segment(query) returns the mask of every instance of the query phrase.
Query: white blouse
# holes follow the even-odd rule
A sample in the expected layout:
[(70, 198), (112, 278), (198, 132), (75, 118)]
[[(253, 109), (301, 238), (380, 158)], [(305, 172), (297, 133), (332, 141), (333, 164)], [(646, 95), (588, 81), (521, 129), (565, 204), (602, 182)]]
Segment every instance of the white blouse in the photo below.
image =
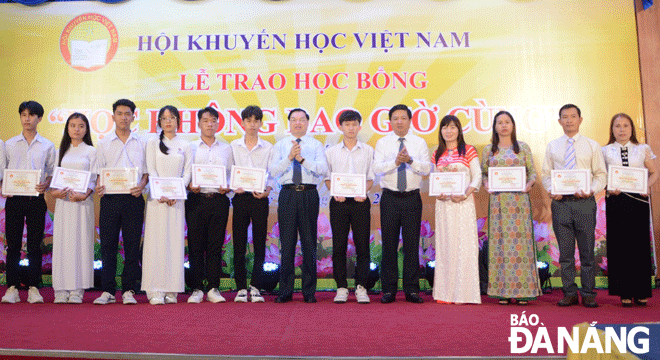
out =
[(613, 143), (602, 147), (602, 151), (607, 167), (611, 165), (618, 166), (622, 166), (621, 152), (621, 148), (626, 147), (628, 150), (628, 163), (630, 167), (645, 168), (644, 164), (646, 160), (652, 160), (656, 158), (648, 144), (634, 144), (629, 141), (626, 145), (622, 145), (617, 142)]

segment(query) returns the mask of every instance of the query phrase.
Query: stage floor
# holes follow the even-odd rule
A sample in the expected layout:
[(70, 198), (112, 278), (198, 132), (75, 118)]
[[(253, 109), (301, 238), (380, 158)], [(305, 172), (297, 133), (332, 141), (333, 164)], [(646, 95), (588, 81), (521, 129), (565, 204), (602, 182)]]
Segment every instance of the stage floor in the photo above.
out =
[[(221, 304), (186, 304), (187, 294), (180, 294), (177, 304), (157, 306), (148, 305), (145, 295), (135, 296), (140, 304), (131, 306), (116, 304), (100, 306), (91, 303), (101, 292), (88, 290), (81, 305), (53, 304), (52, 288), (43, 288), (45, 304), (27, 304), (27, 291), (21, 291), (22, 302), (17, 304), (0, 304), (3, 334), (0, 338), (0, 354), (2, 358), (32, 359), (47, 356), (67, 358), (144, 359), (280, 358), (295, 359), (301, 358), (374, 357), (401, 358), (483, 357), (512, 358), (509, 341), (512, 315), (537, 315), (550, 334), (551, 339), (556, 339), (557, 327), (569, 327), (582, 322), (608, 324), (660, 322), (660, 291), (655, 289), (647, 307), (621, 308), (618, 298), (607, 295), (607, 291), (598, 291), (599, 309), (589, 309), (579, 306), (561, 308), (555, 305), (562, 293), (557, 289), (526, 306), (499, 305), (496, 300), (483, 296), (481, 305), (450, 305), (433, 303), (430, 295), (424, 295), (425, 304), (408, 304), (401, 293), (393, 304), (380, 304), (380, 295), (372, 295), (372, 304), (357, 304), (352, 296), (346, 304), (333, 304), (334, 292), (317, 292), (318, 304), (305, 304), (300, 293), (294, 295), (294, 301), (284, 304), (274, 304), (274, 296), (266, 296), (266, 303), (233, 303), (235, 292), (223, 293), (229, 302)], [(515, 354), (516, 357), (554, 357), (562, 355), (544, 352), (539, 354)]]

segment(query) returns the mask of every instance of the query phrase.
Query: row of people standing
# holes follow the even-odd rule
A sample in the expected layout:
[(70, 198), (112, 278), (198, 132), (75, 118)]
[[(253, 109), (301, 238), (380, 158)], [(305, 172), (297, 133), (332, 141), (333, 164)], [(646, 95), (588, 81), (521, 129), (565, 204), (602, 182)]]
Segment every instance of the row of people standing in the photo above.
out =
[[(126, 195), (104, 195), (104, 186), (95, 187), (101, 198), (100, 230), (104, 268), (103, 279), (104, 294), (94, 302), (101, 304), (114, 302), (117, 241), (122, 230), (126, 260), (122, 281), (124, 303), (135, 303), (133, 296), (139, 273), (139, 244), (144, 208), (142, 193), (149, 176), (182, 177), (189, 183), (191, 163), (202, 163), (267, 168), (282, 186), (278, 211), (282, 248), (281, 294), (275, 302), (290, 302), (293, 289), (293, 259), (298, 232), (303, 250), (303, 295), (306, 302), (315, 302), (316, 222), (319, 201), (316, 186), (323, 178), (330, 187), (329, 172), (365, 173), (368, 191), (376, 174), (380, 175), (382, 188), (381, 219), (383, 242), (382, 282), (384, 294), (380, 302), (394, 302), (398, 285), (396, 253), (401, 232), (404, 249), (404, 290), (407, 301), (419, 303), (417, 273), (421, 200), (419, 193), (422, 177), (432, 170), (425, 141), (410, 132), (410, 110), (404, 105), (397, 105), (388, 112), (393, 133), (379, 140), (375, 150), (357, 140), (361, 119), (359, 113), (347, 110), (339, 121), (344, 140), (325, 152), (321, 143), (306, 134), (309, 118), (305, 111), (297, 108), (289, 113), (291, 135), (273, 146), (258, 137), (262, 114), (258, 107), (247, 107), (242, 115), (246, 136), (227, 145), (215, 140), (219, 114), (212, 107), (198, 111), (201, 139), (191, 145), (175, 136), (180, 123), (179, 110), (168, 105), (157, 114), (161, 135), (144, 145), (130, 130), (135, 105), (126, 99), (112, 105), (116, 131), (101, 142), (97, 153), (92, 144), (86, 117), (75, 113), (67, 120), (58, 158), (58, 166), (93, 171), (106, 167), (137, 167), (142, 175), (139, 184)], [(491, 193), (488, 222), (491, 247), (488, 294), (507, 304), (515, 297), (520, 305), (540, 295), (528, 193), (536, 178), (530, 147), (516, 139), (514, 117), (502, 111), (494, 117), (492, 143), (485, 148), (480, 167), (475, 147), (465, 144), (459, 119), (448, 115), (441, 121), (438, 148), (432, 157), (437, 171), (465, 171), (470, 183), (464, 195), (438, 196), (436, 203), (436, 275), (434, 298), (440, 302), (479, 303), (476, 218), (473, 195), (490, 166), (526, 166), (528, 185), (522, 193)], [(203, 300), (202, 279), (208, 281), (208, 301), (225, 301), (219, 292), (220, 256), (229, 210), (228, 188), (215, 191), (191, 187), (187, 203), (168, 199), (150, 199), (147, 205), (142, 284), (152, 304), (176, 303), (176, 293), (183, 291), (183, 256), (184, 216), (187, 220), (191, 267), (194, 274), (194, 291), (188, 302), (199, 302)], [(51, 190), (56, 202), (53, 267), (56, 302), (81, 302), (83, 289), (92, 286), (90, 242), (83, 240), (93, 236), (93, 205), (90, 197), (96, 179), (93, 175), (87, 194), (64, 190)], [(236, 280), (239, 291), (235, 301), (247, 301), (249, 288), (251, 301), (264, 301), (258, 290), (263, 260), (268, 209), (268, 195), (273, 186), (272, 178), (264, 193), (247, 193), (238, 189), (234, 197), (234, 228)], [(370, 207), (368, 198), (333, 198), (330, 205), (335, 276), (338, 288), (336, 302), (346, 302), (348, 295), (345, 270), (348, 230), (352, 227), (358, 256), (356, 297), (359, 303), (370, 302), (364, 287), (368, 270)], [(36, 132), (37, 121), (29, 122), (31, 117), (40, 120), (44, 110), (36, 102), (25, 102), (19, 109), (24, 129), (23, 138), (28, 146), (31, 126), (36, 144), (44, 143), (44, 181), (38, 190), (46, 189), (54, 153)], [(255, 263), (251, 287), (246, 287), (245, 250), (250, 220), (255, 241)], [(573, 112), (580, 113), (575, 105), (562, 106), (559, 120), (567, 136), (578, 134)], [(544, 165), (544, 182), (550, 169), (566, 165), (548, 163), (566, 150), (553, 143), (549, 144)], [(590, 160), (578, 159), (593, 165), (596, 193), (602, 178), (596, 151)], [(589, 261), (583, 261), (583, 283), (589, 297)], [(2, 301), (11, 302), (19, 296), (12, 284)], [(647, 161), (651, 186), (657, 177), (652, 162)], [(558, 233), (562, 255), (569, 251), (560, 238), (570, 238), (571, 234)], [(562, 200), (589, 200), (591, 194), (577, 194)], [(564, 281), (564, 289), (570, 301), (575, 285)], [(646, 145), (643, 152), (646, 160), (655, 158)], [(28, 295), (38, 299), (38, 290), (32, 285)], [(552, 209), (565, 203), (555, 197)], [(562, 262), (562, 274), (571, 269)], [(33, 168), (35, 154), (29, 156)], [(610, 129), (613, 135), (615, 118)], [(72, 238), (80, 242), (63, 241)], [(646, 299), (636, 295), (641, 303)]]

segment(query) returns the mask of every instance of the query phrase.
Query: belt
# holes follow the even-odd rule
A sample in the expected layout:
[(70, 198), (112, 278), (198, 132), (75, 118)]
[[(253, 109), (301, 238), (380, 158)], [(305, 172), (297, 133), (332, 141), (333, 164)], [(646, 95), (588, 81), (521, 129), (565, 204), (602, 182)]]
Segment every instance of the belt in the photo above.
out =
[(222, 196), (226, 196), (223, 194), (221, 194), (217, 192), (207, 193), (201, 193), (201, 192), (197, 194), (199, 195), (206, 198), (214, 198)]
[(574, 201), (591, 200), (595, 200), (595, 198), (596, 197), (592, 196), (585, 198), (579, 198), (574, 195), (562, 195), (562, 199), (558, 201)]
[(412, 196), (417, 195), (420, 193), (420, 189), (415, 189), (407, 192), (403, 192), (395, 191), (388, 189), (384, 188), (383, 190), (383, 194), (386, 194), (401, 198), (404, 198)]
[(283, 186), (282, 184), (282, 189), (285, 189), (298, 191), (311, 190), (316, 189), (316, 185), (312, 184), (302, 184), (298, 185), (290, 184), (284, 184)]

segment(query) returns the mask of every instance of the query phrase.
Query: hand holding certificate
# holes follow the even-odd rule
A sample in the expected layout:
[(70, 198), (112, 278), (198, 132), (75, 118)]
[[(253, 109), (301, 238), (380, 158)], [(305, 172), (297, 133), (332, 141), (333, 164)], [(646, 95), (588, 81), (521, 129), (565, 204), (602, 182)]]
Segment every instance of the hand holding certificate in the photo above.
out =
[(138, 185), (138, 168), (134, 168), (104, 168), (100, 170), (100, 178), (99, 182), (101, 186), (105, 186), (105, 194), (130, 194), (130, 190)]
[(454, 195), (464, 195), (467, 187), (466, 173), (458, 171), (460, 172), (441, 172), (431, 173), (429, 179), (429, 196)]
[(331, 176), (331, 196), (334, 196), (350, 198), (360, 197), (362, 198), (366, 197), (366, 174), (354, 174), (332, 173)]
[(648, 193), (648, 169), (623, 166), (609, 166), (608, 173), (608, 190), (618, 190), (629, 193), (646, 194)]
[(9, 196), (38, 196), (39, 192), (35, 189), (39, 183), (41, 175), (41, 170), (22, 170), (4, 169), (4, 173), (2, 185), (2, 195), (6, 197)]
[(152, 177), (149, 182), (151, 193), (152, 199), (157, 199), (166, 198), (170, 200), (185, 200), (187, 197), (185, 189), (182, 178), (172, 178), (156, 177)]
[(86, 193), (88, 188), (91, 172), (87, 171), (68, 169), (60, 167), (55, 167), (54, 174), (50, 186), (51, 188), (58, 189), (63, 189), (68, 188), (79, 193)]
[(192, 164), (192, 179), (191, 186), (194, 187), (209, 188), (218, 189), (227, 187), (226, 170), (225, 166), (212, 165)]
[(526, 168), (521, 166), (522, 167), (489, 167), (488, 172), (488, 188), (489, 192), (521, 192), (525, 191), (526, 185)]
[(230, 179), (230, 189), (234, 190), (241, 189), (245, 191), (260, 193), (264, 192), (267, 176), (266, 170), (259, 168), (251, 168), (232, 165)]
[(573, 195), (581, 191), (585, 194), (589, 194), (590, 192), (591, 173), (586, 169), (578, 169), (574, 170), (551, 170), (551, 195)]

